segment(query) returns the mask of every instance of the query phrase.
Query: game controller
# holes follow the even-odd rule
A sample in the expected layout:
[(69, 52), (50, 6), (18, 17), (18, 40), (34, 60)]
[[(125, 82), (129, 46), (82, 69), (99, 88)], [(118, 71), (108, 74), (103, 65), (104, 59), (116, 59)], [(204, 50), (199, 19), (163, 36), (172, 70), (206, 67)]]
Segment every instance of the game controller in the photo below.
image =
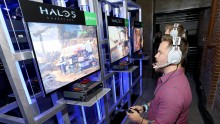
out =
[(134, 113), (129, 109), (127, 112), (130, 113)]
[[(131, 108), (128, 108), (130, 109), (126, 112), (130, 113), (134, 113), (131, 111)], [(132, 109), (133, 110), (134, 110), (138, 113), (140, 112), (136, 109)]]

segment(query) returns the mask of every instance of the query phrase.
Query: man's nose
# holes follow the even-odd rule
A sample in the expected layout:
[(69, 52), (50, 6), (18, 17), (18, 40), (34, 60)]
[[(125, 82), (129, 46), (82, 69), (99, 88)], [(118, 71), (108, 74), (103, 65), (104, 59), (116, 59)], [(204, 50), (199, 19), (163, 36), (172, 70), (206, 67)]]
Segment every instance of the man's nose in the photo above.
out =
[(155, 53), (157, 54), (153, 57), (157, 58), (158, 53)]

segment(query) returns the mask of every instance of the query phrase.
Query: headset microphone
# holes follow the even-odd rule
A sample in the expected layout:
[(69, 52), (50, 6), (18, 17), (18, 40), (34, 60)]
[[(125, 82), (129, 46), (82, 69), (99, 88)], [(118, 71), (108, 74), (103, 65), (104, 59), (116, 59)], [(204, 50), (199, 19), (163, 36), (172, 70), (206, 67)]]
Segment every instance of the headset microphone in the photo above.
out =
[(156, 65), (152, 67), (156, 69), (161, 68), (159, 69), (169, 66), (171, 64), (178, 64), (179, 60), (172, 60), (171, 62), (167, 62), (167, 63), (160, 65)]
[(157, 65), (153, 66), (153, 68), (157, 69), (166, 67), (167, 66), (171, 64), (169, 63), (165, 63), (167, 64)]

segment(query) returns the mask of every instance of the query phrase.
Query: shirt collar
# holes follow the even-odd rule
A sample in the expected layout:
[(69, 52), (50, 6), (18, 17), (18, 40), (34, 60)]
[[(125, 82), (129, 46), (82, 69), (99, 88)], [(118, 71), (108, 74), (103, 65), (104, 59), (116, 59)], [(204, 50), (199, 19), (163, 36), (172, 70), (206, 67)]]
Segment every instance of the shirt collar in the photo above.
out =
[(183, 73), (184, 71), (184, 69), (182, 67), (176, 70), (174, 71), (176, 72), (173, 71), (166, 74), (162, 76), (158, 79), (158, 84), (160, 84), (165, 82), (169, 79), (168, 78), (170, 79), (176, 76), (177, 75), (179, 75)]

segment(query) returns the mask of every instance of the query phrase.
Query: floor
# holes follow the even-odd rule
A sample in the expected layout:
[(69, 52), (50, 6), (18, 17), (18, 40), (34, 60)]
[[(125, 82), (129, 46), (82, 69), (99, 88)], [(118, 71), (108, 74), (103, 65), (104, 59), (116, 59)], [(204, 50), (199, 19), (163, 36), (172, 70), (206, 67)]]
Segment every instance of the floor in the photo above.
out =
[[(193, 79), (192, 75), (188, 74), (187, 75), (188, 79), (190, 83), (191, 88), (193, 97), (192, 103), (190, 109), (189, 117), (188, 122), (188, 124), (210, 124), (212, 123), (204, 123), (203, 120), (203, 119), (200, 113), (197, 105), (198, 101), (198, 97), (196, 91), (196, 85)], [(155, 79), (143, 79), (143, 93), (142, 97), (137, 104), (138, 105), (142, 105), (142, 104), (147, 102), (151, 100), (153, 95), (152, 95), (156, 86), (155, 83)], [(214, 119), (215, 124), (219, 124), (220, 123), (220, 119), (216, 116), (214, 115), (217, 115), (213, 113), (209, 110), (210, 113), (213, 117), (213, 121)], [(127, 119), (126, 124), (134, 124), (128, 119)], [(143, 115), (141, 116), (146, 118), (146, 115)]]

